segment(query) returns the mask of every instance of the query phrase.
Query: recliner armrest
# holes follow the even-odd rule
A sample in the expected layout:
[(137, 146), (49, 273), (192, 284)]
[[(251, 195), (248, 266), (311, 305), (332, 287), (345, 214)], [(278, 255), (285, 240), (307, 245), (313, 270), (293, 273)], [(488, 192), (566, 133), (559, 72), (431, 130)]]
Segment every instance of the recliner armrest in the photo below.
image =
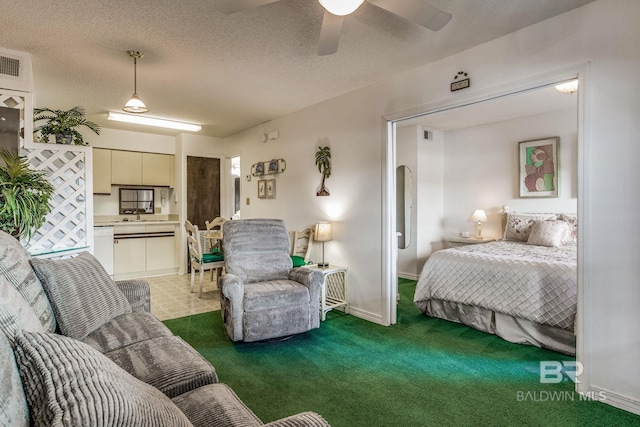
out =
[(233, 341), (239, 341), (243, 339), (243, 315), (244, 285), (239, 276), (229, 273), (224, 273), (219, 280), (219, 287), (221, 295), (221, 312), (228, 334)]
[(114, 282), (123, 293), (131, 305), (133, 312), (150, 312), (150, 288), (148, 282), (144, 280), (123, 280)]
[(311, 269), (304, 267), (298, 267), (290, 270), (289, 275), (289, 279), (300, 283), (304, 285), (310, 289), (310, 293), (314, 294), (320, 289), (324, 280), (323, 275), (320, 271)]

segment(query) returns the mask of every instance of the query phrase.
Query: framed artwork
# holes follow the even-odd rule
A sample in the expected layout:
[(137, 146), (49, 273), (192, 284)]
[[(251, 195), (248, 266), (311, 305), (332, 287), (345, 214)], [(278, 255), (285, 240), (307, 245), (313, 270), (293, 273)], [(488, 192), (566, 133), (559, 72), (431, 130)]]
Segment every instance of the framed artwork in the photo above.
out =
[(541, 139), (523, 141), (519, 142), (518, 158), (519, 164), (519, 194), (521, 198), (549, 198), (558, 197), (558, 191), (559, 137), (549, 137)]
[(275, 190), (276, 192), (276, 180), (274, 179), (269, 179), (271, 180), (266, 180), (266, 198), (273, 199), (276, 195)]
[(258, 198), (266, 198), (266, 180), (259, 180), (258, 183)]

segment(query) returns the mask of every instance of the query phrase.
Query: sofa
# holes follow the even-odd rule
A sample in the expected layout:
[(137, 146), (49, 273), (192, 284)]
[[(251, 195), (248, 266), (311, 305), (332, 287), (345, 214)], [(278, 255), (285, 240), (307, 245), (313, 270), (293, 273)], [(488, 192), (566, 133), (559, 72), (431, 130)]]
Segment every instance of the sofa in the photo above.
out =
[[(0, 231), (0, 401), (0, 425), (5, 426), (232, 426), (256, 426), (264, 424), (238, 397), (231, 388), (220, 382), (215, 368), (197, 352), (150, 313), (150, 291), (146, 281), (134, 280), (114, 282), (90, 253), (84, 252), (75, 257), (57, 260), (32, 258), (14, 237)], [(327, 422), (317, 413), (305, 412), (267, 424), (271, 426), (328, 426)]]

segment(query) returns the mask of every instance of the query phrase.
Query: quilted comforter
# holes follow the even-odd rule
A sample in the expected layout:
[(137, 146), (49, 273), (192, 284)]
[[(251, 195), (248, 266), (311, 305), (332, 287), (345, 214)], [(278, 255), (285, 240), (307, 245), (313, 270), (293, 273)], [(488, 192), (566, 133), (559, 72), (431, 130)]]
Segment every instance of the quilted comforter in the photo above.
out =
[(422, 269), (415, 291), (414, 302), (421, 311), (426, 312), (427, 301), (431, 299), (460, 303), (480, 307), (524, 319), (573, 331), (577, 301), (576, 246), (552, 247), (536, 246), (518, 242), (500, 241), (489, 243), (464, 246), (439, 251), (432, 254)]

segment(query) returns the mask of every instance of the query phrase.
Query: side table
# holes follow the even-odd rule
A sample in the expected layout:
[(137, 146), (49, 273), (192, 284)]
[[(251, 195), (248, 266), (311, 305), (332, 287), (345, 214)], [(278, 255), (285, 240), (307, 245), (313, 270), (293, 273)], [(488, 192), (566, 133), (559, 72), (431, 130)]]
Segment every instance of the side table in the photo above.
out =
[(323, 268), (316, 265), (308, 265), (304, 267), (323, 272), (324, 280), (321, 290), (320, 302), (321, 318), (323, 322), (326, 318), (326, 313), (331, 310), (338, 307), (344, 307), (345, 313), (348, 313), (347, 291), (348, 267), (340, 266), (331, 264), (327, 267)]
[(496, 240), (495, 238), (483, 238), (479, 239), (474, 237), (449, 237), (448, 239), (450, 247), (454, 247), (466, 245), (483, 243), (492, 242)]

